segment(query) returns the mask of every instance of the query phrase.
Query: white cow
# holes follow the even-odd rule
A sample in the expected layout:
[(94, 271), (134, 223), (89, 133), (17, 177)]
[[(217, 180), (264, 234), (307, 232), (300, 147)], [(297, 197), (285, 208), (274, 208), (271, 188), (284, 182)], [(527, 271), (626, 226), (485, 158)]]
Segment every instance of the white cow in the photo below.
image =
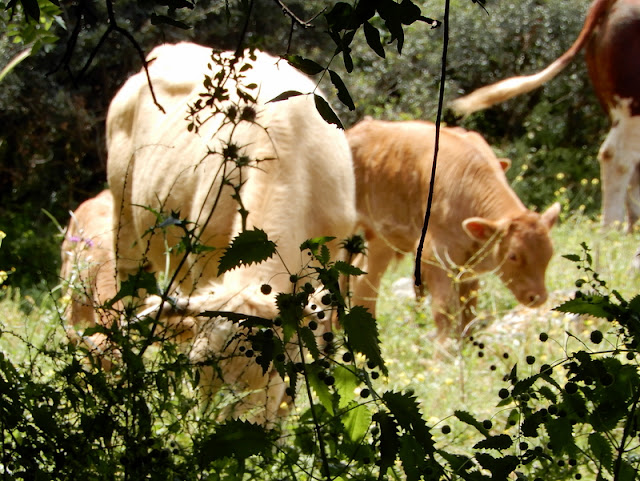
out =
[[(355, 183), (350, 150), (343, 131), (325, 122), (317, 111), (313, 95), (302, 95), (276, 102), (268, 102), (285, 91), (297, 91), (306, 94), (317, 92), (315, 83), (282, 60), (257, 51), (234, 61), (231, 52), (212, 56), (212, 49), (188, 43), (158, 46), (149, 55), (149, 74), (158, 103), (167, 113), (162, 113), (154, 102), (144, 70), (130, 78), (113, 99), (107, 117), (108, 179), (114, 198), (115, 244), (118, 274), (122, 281), (142, 266), (155, 272), (177, 273), (175, 293), (189, 297), (195, 310), (225, 310), (272, 319), (277, 315), (274, 293), (292, 291), (290, 276), (303, 271), (309, 260), (298, 248), (305, 239), (325, 235), (343, 238), (352, 233), (355, 222)], [(199, 327), (190, 357), (197, 364), (216, 356), (220, 370), (203, 368), (204, 385), (213, 390), (224, 384), (235, 390), (251, 392), (233, 415), (257, 407), (256, 421), (274, 420), (286, 386), (275, 372), (264, 373), (254, 361), (237, 355), (238, 342), (231, 342), (239, 327), (219, 317)], [(247, 209), (246, 227), (263, 229), (278, 246), (278, 255), (262, 263), (249, 265), (218, 275), (218, 261), (231, 240), (244, 228), (240, 208)], [(167, 213), (178, 212), (207, 250), (190, 254), (182, 264), (183, 255), (179, 248), (184, 230), (170, 223), (149, 233), (159, 223), (153, 211)], [(200, 94), (206, 91), (204, 84), (225, 89), (228, 99), (210, 108), (200, 112), (202, 123), (197, 133), (188, 131), (187, 110), (199, 100), (206, 101)], [(260, 291), (261, 284), (269, 284), (274, 290), (267, 296)], [(249, 164), (239, 168), (232, 159), (251, 160)], [(240, 185), (241, 204), (231, 196)], [(255, 97), (255, 104), (243, 98), (242, 91)]]

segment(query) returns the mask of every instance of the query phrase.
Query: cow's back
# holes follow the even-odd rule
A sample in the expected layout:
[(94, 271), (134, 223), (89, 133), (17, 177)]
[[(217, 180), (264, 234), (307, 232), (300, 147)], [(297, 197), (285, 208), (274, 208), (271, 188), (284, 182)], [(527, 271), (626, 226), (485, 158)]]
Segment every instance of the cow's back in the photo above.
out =
[[(435, 126), (432, 122), (416, 121), (395, 122), (366, 120), (357, 124), (347, 132), (356, 174), (356, 200), (359, 224), (372, 236), (382, 236), (401, 252), (412, 252), (422, 228), (429, 190), (435, 143)], [(461, 231), (460, 221), (472, 215), (492, 215), (492, 210), (503, 215), (505, 208), (516, 211), (524, 208), (509, 187), (499, 162), (489, 145), (477, 133), (443, 126), (441, 130), (435, 187), (430, 222), (430, 233)]]
[[(149, 58), (155, 58), (149, 69), (157, 100), (167, 113), (162, 114), (154, 103), (143, 71), (129, 79), (114, 99), (107, 120), (109, 160), (108, 169), (110, 187), (114, 194), (118, 233), (118, 266), (125, 271), (135, 269), (144, 256), (154, 270), (162, 270), (165, 264), (165, 245), (160, 235), (154, 235), (148, 250), (140, 238), (155, 222), (154, 213), (139, 206), (148, 206), (166, 213), (174, 212), (196, 224), (200, 242), (213, 249), (200, 257), (191, 256), (189, 270), (181, 274), (184, 290), (190, 290), (196, 283), (222, 282), (217, 277), (218, 260), (222, 251), (242, 228), (238, 202), (231, 198), (232, 188), (223, 186), (222, 178), (235, 184), (242, 182), (242, 204), (249, 212), (245, 227), (263, 229), (278, 246), (280, 256), (258, 265), (229, 272), (225, 277), (237, 289), (242, 289), (242, 284), (268, 282), (277, 288), (285, 289), (288, 277), (275, 274), (301, 270), (302, 262), (298, 246), (304, 239), (319, 235), (347, 236), (355, 220), (353, 171), (350, 152), (343, 133), (323, 120), (317, 112), (312, 96), (304, 95), (280, 102), (266, 103), (284, 91), (293, 90), (308, 93), (315, 89), (313, 82), (286, 63), (258, 51), (252, 67), (244, 72), (243, 85), (256, 84), (256, 89), (244, 89), (258, 98), (253, 107), (239, 100), (234, 81), (227, 82), (230, 100), (219, 105), (226, 110), (237, 107), (240, 113), (245, 106), (256, 111), (256, 121), (223, 125), (224, 115), (217, 115), (204, 123), (197, 134), (187, 131), (187, 108), (201, 97), (205, 74), (214, 77), (211, 49), (190, 44), (163, 45), (150, 53)], [(243, 167), (241, 177), (232, 162), (223, 162), (221, 153), (226, 149), (230, 136), (239, 149), (239, 155), (261, 160), (257, 168)], [(181, 229), (168, 227), (168, 246), (180, 243)], [(172, 255), (172, 269), (178, 265), (179, 255)], [(212, 63), (213, 72), (206, 67)]]

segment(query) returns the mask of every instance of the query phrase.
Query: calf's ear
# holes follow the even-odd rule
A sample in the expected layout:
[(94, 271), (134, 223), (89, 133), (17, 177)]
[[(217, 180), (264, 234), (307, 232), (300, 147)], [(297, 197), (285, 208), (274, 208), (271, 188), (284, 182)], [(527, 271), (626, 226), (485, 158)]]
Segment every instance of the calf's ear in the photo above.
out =
[(503, 171), (505, 172), (511, 167), (512, 163), (511, 159), (507, 158), (498, 158), (498, 160), (500, 164)]
[(466, 218), (462, 223), (462, 227), (469, 237), (480, 242), (484, 242), (490, 239), (498, 229), (498, 225), (497, 222), (491, 220), (477, 217)]
[(555, 224), (558, 218), (561, 208), (560, 203), (556, 202), (551, 206), (543, 213), (541, 215), (541, 219), (545, 226), (549, 229)]

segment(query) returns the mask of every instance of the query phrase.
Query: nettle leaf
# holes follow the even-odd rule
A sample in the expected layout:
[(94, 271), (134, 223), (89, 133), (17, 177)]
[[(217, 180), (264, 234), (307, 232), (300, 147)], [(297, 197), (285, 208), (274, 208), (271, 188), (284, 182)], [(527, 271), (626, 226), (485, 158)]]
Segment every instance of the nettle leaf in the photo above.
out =
[(557, 397), (555, 393), (547, 386), (541, 386), (538, 390), (539, 393), (544, 397), (553, 403), (557, 403)]
[(354, 399), (354, 391), (360, 383), (360, 380), (356, 374), (351, 370), (338, 364), (334, 369), (333, 374), (335, 381), (334, 385), (339, 397), (338, 407), (343, 408), (349, 404)]
[(579, 298), (571, 299), (556, 307), (553, 309), (562, 312), (577, 314), (586, 314), (595, 317), (609, 319), (611, 315), (610, 303), (601, 296), (594, 295), (588, 298)]
[(561, 418), (547, 418), (547, 419), (544, 425), (549, 436), (549, 440), (554, 454), (567, 453), (573, 454), (576, 448), (575, 442), (573, 436), (573, 426), (570, 419), (566, 417)]
[(334, 263), (334, 267), (340, 274), (354, 276), (358, 276), (366, 273), (359, 268), (348, 263), (344, 261), (337, 261)]
[(637, 313), (640, 313), (640, 294), (635, 296), (629, 301), (627, 308), (630, 310)]
[(620, 464), (620, 468), (617, 474), (616, 479), (619, 481), (636, 481), (638, 472), (636, 467), (629, 463), (626, 459), (622, 459)]
[(140, 289), (151, 295), (159, 293), (156, 279), (153, 273), (142, 270), (140, 270), (133, 275), (130, 275), (126, 280), (121, 283), (120, 289), (115, 296), (106, 303), (106, 307), (110, 308), (117, 302), (127, 297), (142, 297), (137, 293)]
[(324, 236), (322, 237), (318, 237), (309, 239), (303, 242), (300, 246), (300, 251), (309, 250), (314, 256), (319, 257), (319, 249), (326, 244), (331, 241), (336, 237)]
[(454, 474), (460, 474), (465, 473), (475, 465), (469, 457), (464, 455), (450, 453), (443, 450), (438, 450), (437, 453), (442, 456), (443, 459), (445, 459), (452, 469)]
[(498, 458), (496, 458), (486, 453), (476, 453), (475, 457), (479, 464), (485, 469), (489, 470), (492, 474), (491, 481), (496, 481), (507, 480), (509, 476), (519, 465), (518, 457), (509, 455)]
[(300, 329), (300, 337), (304, 345), (311, 355), (315, 361), (320, 357), (320, 352), (318, 348), (316, 337), (313, 331), (305, 326)]
[(341, 78), (337, 73), (332, 70), (329, 70), (330, 78), (333, 84), (337, 90), (337, 94), (340, 101), (352, 111), (356, 108), (346, 86)]
[(380, 455), (380, 470), (381, 478), (384, 478), (388, 468), (394, 465), (400, 446), (398, 431), (398, 427), (394, 418), (387, 413), (379, 412), (373, 415), (373, 420), (378, 424), (380, 431), (379, 443), (380, 447), (379, 451)]
[(295, 333), (296, 333), (304, 314), (303, 307), (297, 294), (279, 293), (276, 297), (276, 303), (279, 313), (279, 317), (282, 324), (283, 338), (284, 342), (289, 342)]
[(574, 262), (578, 262), (582, 259), (581, 258), (579, 255), (575, 254), (568, 254), (560, 256)]
[(519, 395), (529, 391), (532, 385), (536, 382), (540, 375), (534, 375), (519, 381), (515, 384), (511, 394), (512, 397), (515, 397)]
[(423, 473), (425, 462), (425, 453), (424, 449), (414, 437), (405, 435), (400, 438), (400, 446), (399, 455), (406, 477), (407, 481), (419, 481)]
[(465, 411), (457, 410), (454, 413), (455, 417), (461, 421), (476, 428), (483, 435), (488, 438), (490, 435), (488, 430), (483, 426), (481, 422), (477, 420), (469, 413)]
[(522, 434), (527, 437), (533, 438), (538, 436), (538, 429), (540, 425), (544, 422), (544, 416), (539, 410), (534, 413), (527, 415), (522, 423), (521, 428)]
[(358, 403), (354, 401), (348, 407), (345, 414), (341, 416), (341, 420), (349, 437), (352, 442), (359, 443), (361, 442), (367, 433), (372, 421), (372, 414), (366, 405)]
[(208, 317), (206, 318), (222, 317), (227, 319), (232, 322), (240, 324), (244, 327), (273, 327), (273, 321), (262, 317), (244, 314), (236, 312), (226, 311), (203, 311), (196, 316), (199, 317)]
[(369, 46), (376, 54), (382, 58), (386, 56), (384, 48), (381, 42), (380, 34), (377, 28), (376, 28), (367, 21), (364, 24), (364, 32), (366, 41)]
[(381, 397), (389, 410), (394, 416), (402, 428), (413, 435), (424, 446), (429, 446), (433, 445), (432, 438), (429, 428), (422, 416), (416, 397), (407, 393), (400, 393), (388, 391)]
[(324, 370), (316, 364), (308, 364), (307, 366), (306, 373), (310, 386), (317, 395), (321, 405), (333, 416), (334, 414), (332, 394), (325, 382), (319, 378), (318, 373)]
[(474, 449), (492, 449), (501, 450), (508, 449), (513, 443), (513, 442), (510, 436), (505, 434), (499, 434), (501, 435), (491, 436), (479, 442), (474, 445)]
[(377, 324), (372, 315), (363, 306), (354, 306), (341, 320), (348, 344), (353, 351), (359, 352), (365, 356), (386, 375), (388, 375), (388, 370), (381, 355)]
[(597, 460), (598, 464), (602, 466), (611, 473), (613, 462), (612, 444), (600, 433), (591, 433), (588, 438), (589, 449), (592, 451), (593, 457)]
[(288, 90), (288, 91), (283, 92), (267, 102), (268, 103), (273, 102), (277, 102), (289, 99), (290, 98), (302, 95), (305, 95), (301, 93), (302, 92), (292, 90)]
[(255, 229), (242, 232), (235, 237), (229, 246), (224, 252), (219, 262), (218, 273), (219, 276), (228, 271), (241, 266), (247, 266), (256, 263), (260, 263), (272, 257), (276, 251), (276, 244), (268, 239), (267, 235), (262, 229)]
[(238, 420), (232, 420), (218, 426), (215, 432), (207, 437), (199, 447), (199, 463), (201, 468), (204, 468), (216, 460), (226, 458), (233, 458), (239, 460), (244, 460), (252, 456), (264, 454), (270, 451), (273, 441), (272, 436), (263, 426)]
[(336, 114), (326, 100), (322, 97), (316, 94), (314, 94), (316, 108), (319, 113), (325, 121), (330, 124), (335, 124), (339, 129), (344, 130), (344, 126)]

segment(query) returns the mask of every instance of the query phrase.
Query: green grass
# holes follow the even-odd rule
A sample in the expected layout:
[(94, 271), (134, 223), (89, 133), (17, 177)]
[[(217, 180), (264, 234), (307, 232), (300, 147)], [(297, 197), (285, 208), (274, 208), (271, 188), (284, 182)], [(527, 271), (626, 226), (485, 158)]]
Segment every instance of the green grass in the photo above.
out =
[[(626, 234), (616, 231), (604, 231), (596, 224), (581, 216), (572, 216), (563, 220), (553, 231), (555, 254), (546, 273), (550, 297), (544, 306), (533, 310), (518, 305), (510, 292), (493, 274), (482, 278), (479, 303), (480, 327), (473, 333), (473, 340), (458, 344), (453, 342), (443, 348), (432, 340), (434, 328), (429, 306), (393, 294), (392, 285), (396, 280), (412, 276), (413, 262), (408, 256), (384, 276), (377, 310), (384, 357), (391, 373), (376, 386), (380, 394), (386, 389), (413, 390), (421, 404), (423, 414), (430, 425), (436, 427), (436, 441), (449, 451), (468, 451), (477, 437), (477, 431), (459, 422), (452, 416), (455, 410), (469, 411), (478, 419), (491, 419), (497, 435), (504, 429), (511, 407), (496, 407), (499, 402), (498, 391), (507, 385), (503, 379), (517, 363), (520, 378), (539, 371), (541, 364), (552, 364), (574, 350), (597, 348), (588, 341), (590, 332), (597, 328), (607, 330), (611, 327), (599, 320), (566, 315), (552, 309), (575, 292), (575, 281), (584, 275), (573, 262), (563, 258), (562, 254), (581, 254), (580, 242), (589, 244), (594, 260), (594, 268), (612, 289), (617, 289), (627, 300), (636, 294), (640, 285), (640, 274), (632, 268), (630, 262), (640, 242), (640, 232)], [(37, 363), (38, 350), (28, 346), (45, 346), (53, 350), (64, 344), (64, 333), (61, 321), (50, 296), (43, 295), (39, 302), (5, 288), (0, 301), (0, 350), (14, 362), (34, 366), (46, 376), (47, 362)], [(439, 435), (439, 428), (445, 425), (452, 427), (452, 435)], [(545, 343), (538, 340), (541, 332), (548, 332), (549, 340)], [(532, 365), (527, 363), (527, 355), (536, 358)], [(612, 335), (604, 342), (615, 342)]]
[[(552, 310), (575, 292), (575, 281), (584, 276), (575, 263), (561, 257), (566, 254), (581, 254), (580, 242), (587, 242), (594, 260), (593, 267), (610, 288), (618, 290), (628, 300), (640, 291), (640, 273), (631, 268), (631, 260), (640, 242), (640, 233), (627, 234), (617, 231), (603, 231), (599, 225), (581, 216), (571, 216), (553, 229), (554, 255), (547, 271), (547, 285), (550, 295), (544, 306), (534, 309), (518, 306), (512, 294), (493, 274), (483, 278), (478, 305), (479, 316), (485, 318), (484, 325), (473, 333), (473, 341), (450, 344), (444, 349), (432, 340), (434, 326), (429, 306), (410, 299), (394, 296), (391, 285), (399, 279), (413, 276), (413, 259), (408, 256), (386, 274), (383, 280), (378, 305), (378, 316), (384, 356), (390, 371), (385, 387), (396, 389), (413, 389), (420, 402), (423, 414), (431, 425), (452, 427), (454, 435), (442, 436), (443, 447), (471, 447), (469, 436), (477, 436), (477, 431), (452, 418), (453, 410), (465, 410), (475, 415), (477, 419), (491, 419), (497, 434), (504, 428), (510, 408), (498, 408), (498, 390), (509, 386), (503, 379), (517, 362), (519, 377), (539, 372), (541, 364), (552, 364), (574, 350), (596, 348), (588, 340), (592, 329), (601, 328), (604, 332), (610, 328), (604, 321), (565, 314)], [(545, 342), (538, 340), (541, 332), (549, 334), (549, 340)], [(527, 356), (535, 356), (535, 362), (530, 366), (526, 361)], [(608, 336), (609, 342), (613, 342), (614, 336)]]

